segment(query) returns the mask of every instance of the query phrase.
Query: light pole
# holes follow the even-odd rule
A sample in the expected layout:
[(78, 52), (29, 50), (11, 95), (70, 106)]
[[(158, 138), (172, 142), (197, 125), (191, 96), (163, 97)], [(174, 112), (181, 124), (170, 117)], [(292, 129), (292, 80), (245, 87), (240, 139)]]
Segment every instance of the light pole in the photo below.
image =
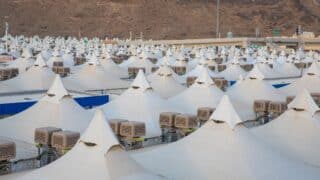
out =
[(220, 0), (217, 0), (217, 4), (216, 15), (216, 38), (218, 38), (220, 33), (219, 30), (220, 21), (219, 23), (220, 20), (220, 16), (219, 18), (220, 15), (219, 13), (220, 7)]
[(5, 39), (6, 37), (5, 44), (6, 52), (8, 52), (8, 33), (9, 27), (8, 22), (5, 22)]

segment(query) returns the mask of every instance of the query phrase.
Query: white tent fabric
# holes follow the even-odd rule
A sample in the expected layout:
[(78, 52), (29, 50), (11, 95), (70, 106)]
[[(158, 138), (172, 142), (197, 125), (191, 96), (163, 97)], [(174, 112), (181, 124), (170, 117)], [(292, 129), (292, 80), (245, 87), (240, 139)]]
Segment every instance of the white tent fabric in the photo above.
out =
[(195, 114), (196, 113), (198, 108), (201, 107), (216, 107), (218, 103), (222, 97), (224, 93), (217, 87), (216, 87), (207, 70), (205, 69), (204, 68), (200, 76), (198, 77), (193, 85), (184, 91), (177, 95), (169, 99), (168, 100), (168, 101), (172, 106), (177, 107), (182, 111), (187, 113), (191, 113)]
[(245, 77), (248, 73), (241, 68), (239, 64), (231, 64), (223, 71), (222, 71), (215, 76), (220, 77), (222, 77), (229, 81), (233, 81), (238, 80), (239, 76), (241, 76)]
[(206, 69), (208, 72), (210, 76), (210, 77), (214, 77), (217, 75), (209, 69), (206, 65), (202, 64), (198, 64), (195, 68), (191, 70), (184, 75), (182, 76), (186, 79), (188, 77), (196, 77), (200, 76), (203, 71), (205, 71), (202, 69)]
[(253, 105), (255, 100), (262, 100), (281, 101), (285, 102), (286, 97), (276, 89), (267, 83), (260, 79), (257, 79), (254, 77), (250, 78), (247, 78), (237, 83), (229, 88), (226, 93), (234, 104), (235, 108), (243, 120), (252, 120), (255, 118), (255, 114), (253, 110)]
[(310, 73), (303, 75), (302, 77), (296, 80), (290, 84), (284, 87), (279, 89), (282, 92), (287, 95), (296, 95), (302, 91), (304, 89), (308, 90), (308, 92), (312, 93), (316, 93), (320, 92), (320, 86), (316, 85), (319, 84), (320, 84), (320, 77), (314, 74)]
[(106, 159), (108, 171), (111, 179), (118, 180), (162, 180), (166, 179), (162, 176), (158, 175), (156, 175), (148, 171), (139, 164), (129, 156), (129, 154), (123, 150), (120, 146), (113, 147), (115, 148), (110, 149), (106, 155)]
[[(89, 126), (73, 149), (61, 158), (55, 161), (44, 167), (26, 174), (19, 179), (49, 180), (66, 179), (74, 179), (85, 180), (89, 179), (102, 180), (106, 180), (110, 179), (106, 166), (104, 156), (107, 150), (111, 147), (118, 144), (118, 143), (104, 119), (103, 113), (98, 111), (95, 115), (91, 122)], [(89, 143), (96, 144), (91, 146)]]
[[(291, 109), (291, 108), (274, 120), (267, 124), (253, 129), (251, 131), (264, 142), (276, 149), (282, 152), (283, 154), (292, 158), (298, 159), (306, 163), (315, 166), (320, 167), (320, 159), (318, 153), (320, 150), (320, 143), (319, 139), (320, 133), (320, 128), (319, 119), (315, 119), (310, 112), (303, 110)], [(303, 109), (303, 106), (299, 107)]]
[[(23, 176), (20, 176), (19, 179), (34, 180), (44, 180), (71, 179), (86, 180), (91, 179), (100, 180), (119, 180), (129, 178), (132, 176), (137, 179), (146, 180), (148, 179), (146, 177), (153, 179), (164, 179), (145, 170), (132, 159), (123, 151), (114, 151), (112, 147), (119, 147), (119, 143), (108, 124), (106, 122), (102, 110), (97, 110), (89, 126), (73, 149), (61, 158), (42, 168), (27, 173)], [(108, 167), (113, 167), (118, 166), (117, 173)]]
[(106, 58), (108, 59), (102, 59), (100, 62), (102, 66), (106, 72), (111, 74), (117, 77), (122, 78), (127, 78), (128, 76), (128, 71), (127, 71), (124, 69), (123, 69), (116, 64), (114, 62), (111, 58)]
[(216, 109), (209, 119), (212, 120), (224, 122), (228, 124), (233, 130), (237, 124), (242, 123), (242, 121), (240, 117), (239, 117), (232, 104), (230, 101), (229, 97), (226, 95), (224, 95), (221, 100)]
[(313, 62), (311, 66), (307, 69), (306, 74), (311, 73), (312, 74), (316, 74), (314, 75), (320, 76), (320, 67), (319, 63), (315, 62)]
[(19, 73), (21, 73), (25, 72), (28, 68), (32, 66), (34, 62), (34, 59), (32, 58), (19, 58), (17, 59), (9, 62), (7, 67), (10, 68), (17, 68), (19, 69)]
[(161, 97), (166, 99), (173, 96), (178, 94), (184, 90), (185, 90), (185, 87), (178, 82), (174, 77), (174, 73), (171, 69), (171, 68), (165, 65), (166, 66), (161, 66), (155, 73), (148, 76), (147, 79), (149, 80), (150, 84), (154, 91), (160, 95)]
[(289, 62), (286, 62), (281, 64), (277, 63), (274, 63), (273, 66), (274, 71), (275, 71), (280, 74), (281, 74), (281, 77), (296, 77), (301, 75), (301, 70), (298, 69), (294, 64)]
[(133, 59), (131, 63), (126, 66), (129, 67), (141, 68), (145, 68), (145, 70), (146, 74), (150, 74), (153, 72), (151, 71), (153, 67), (156, 67), (155, 64), (153, 64), (150, 60), (145, 57), (141, 55), (139, 58), (135, 59)]
[(34, 105), (22, 112), (10, 117), (0, 120), (0, 136), (4, 136), (23, 141), (30, 143), (34, 143), (34, 131), (36, 128), (52, 126), (68, 130), (76, 131), (82, 133), (87, 126), (92, 115), (90, 112), (84, 109), (74, 101), (64, 88), (61, 81), (59, 76), (57, 76), (54, 82), (46, 95)]
[(78, 90), (99, 90), (110, 89), (127, 88), (130, 84), (126, 81), (122, 80), (111, 73), (107, 73), (103, 68), (101, 65), (99, 60), (95, 58), (92, 58), (78, 69), (75, 73), (63, 79), (64, 82), (67, 89)]
[(205, 180), (218, 179), (225, 180), (229, 179), (246, 180), (264, 180), (275, 179), (279, 180), (286, 179), (318, 179), (320, 174), (317, 168), (309, 167), (302, 163), (296, 161), (290, 160), (274, 151), (258, 141), (254, 138), (247, 128), (241, 125), (236, 126), (233, 130), (227, 123), (218, 123), (210, 120), (194, 133), (176, 142), (165, 145), (161, 145), (157, 147), (145, 148), (132, 153), (132, 157), (149, 170), (160, 173), (171, 179), (201, 179)]
[(304, 111), (308, 111), (309, 113), (314, 114), (318, 111), (320, 110), (320, 109), (316, 103), (315, 103), (313, 99), (309, 93), (305, 88), (304, 90), (295, 97), (293, 101), (288, 104), (288, 108), (291, 109), (295, 109), (293, 108), (299, 109), (303, 109)]
[(152, 137), (159, 136), (161, 133), (160, 125), (159, 124), (158, 119), (161, 112), (165, 112), (172, 111), (172, 109), (166, 101), (158, 96), (152, 89), (145, 77), (141, 69), (134, 81), (131, 85), (130, 88), (114, 100), (108, 103), (103, 106), (103, 110), (104, 110), (108, 119), (116, 118), (125, 119), (132, 121), (137, 121), (144, 122), (146, 126), (146, 137)]
[(0, 82), (0, 92), (10, 92), (23, 91), (40, 90), (44, 90), (49, 88), (51, 84), (54, 79), (55, 75), (46, 65), (46, 64), (42, 58), (37, 58), (33, 66), (29, 68), (26, 72), (20, 74), (16, 77), (8, 80), (6, 81)]

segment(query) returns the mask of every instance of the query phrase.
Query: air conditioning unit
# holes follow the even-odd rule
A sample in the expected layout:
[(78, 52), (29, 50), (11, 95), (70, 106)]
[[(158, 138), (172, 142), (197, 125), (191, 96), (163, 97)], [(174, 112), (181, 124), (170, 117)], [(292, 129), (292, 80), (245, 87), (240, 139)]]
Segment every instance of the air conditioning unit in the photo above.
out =
[(228, 86), (228, 81), (226, 79), (222, 78), (213, 78), (213, 80), (216, 86), (223, 90), (225, 90)]
[(152, 67), (151, 70), (152, 73), (158, 70), (160, 68), (158, 67)]
[(80, 65), (85, 63), (86, 61), (87, 60), (83, 57), (77, 57), (73, 60), (75, 61), (75, 65)]
[(52, 137), (51, 146), (55, 148), (60, 151), (66, 150), (70, 150), (77, 142), (80, 137), (80, 133), (79, 132), (67, 131), (59, 131), (57, 132), (53, 132)]
[(213, 60), (218, 64), (221, 64), (223, 62), (223, 58), (222, 57), (218, 57)]
[(16, 147), (15, 143), (7, 140), (1, 139), (0, 140), (0, 162), (3, 161), (8, 161), (15, 158), (16, 154)]
[(252, 70), (254, 66), (253, 64), (243, 64), (245, 65), (240, 65), (244, 70), (248, 72)]
[(268, 112), (279, 114), (284, 113), (282, 112), (286, 111), (287, 107), (287, 103), (285, 102), (270, 102), (268, 108)]
[(197, 78), (196, 76), (191, 76), (187, 77), (187, 82), (186, 80), (187, 87), (189, 87), (194, 84), (194, 83)]
[(59, 67), (55, 66), (54, 67), (53, 65), (52, 70), (54, 73), (58, 74), (58, 71)]
[(12, 73), (13, 77), (17, 76), (19, 73), (19, 69), (17, 68), (12, 68)]
[(186, 68), (185, 66), (173, 66), (172, 68), (175, 73), (179, 75), (184, 75), (185, 74), (187, 69)]
[(197, 114), (198, 119), (201, 123), (201, 121), (208, 121), (213, 112), (214, 112), (215, 108), (207, 107), (200, 107), (199, 109), (198, 107)]
[(131, 138), (141, 137), (145, 136), (146, 132), (146, 130), (145, 123), (141, 122), (131, 121), (127, 121), (129, 122), (122, 122), (120, 126), (120, 135), (124, 137)]
[(160, 112), (159, 123), (160, 121), (160, 126), (165, 127), (174, 127), (175, 123), (174, 122), (176, 116), (180, 114), (179, 113), (171, 112), (162, 112), (161, 114)]
[(62, 61), (54, 61), (53, 64), (53, 66), (58, 67), (63, 67), (63, 65), (64, 65)]
[(175, 120), (175, 126), (176, 128), (185, 129), (193, 128), (197, 127), (198, 123), (197, 118), (197, 116), (188, 114), (178, 114), (180, 115), (176, 115)]
[(215, 71), (216, 67), (217, 66), (211, 65), (208, 66), (208, 67), (211, 71)]
[(0, 175), (2, 175), (7, 174), (11, 172), (11, 167), (12, 163), (9, 161), (15, 158), (16, 154), (16, 146), (14, 142), (9, 141), (2, 139), (0, 139)]
[(67, 76), (70, 72), (70, 68), (68, 67), (57, 67), (57, 74), (61, 75), (63, 77)]
[(268, 109), (270, 101), (268, 100), (255, 100), (254, 102), (253, 109), (254, 107), (254, 112), (258, 113), (263, 112), (268, 112)]
[(111, 119), (108, 121), (111, 128), (116, 135), (120, 135), (120, 129), (121, 123), (126, 122), (128, 122), (128, 120), (120, 119)]
[(217, 70), (218, 68), (218, 72), (224, 71), (227, 67), (227, 66), (223, 64), (219, 64)]
[(41, 128), (36, 128), (35, 130), (34, 139), (35, 143), (39, 144), (40, 145), (46, 145), (51, 146), (52, 136), (53, 133), (56, 132), (62, 131), (62, 129), (54, 127), (43, 127)]

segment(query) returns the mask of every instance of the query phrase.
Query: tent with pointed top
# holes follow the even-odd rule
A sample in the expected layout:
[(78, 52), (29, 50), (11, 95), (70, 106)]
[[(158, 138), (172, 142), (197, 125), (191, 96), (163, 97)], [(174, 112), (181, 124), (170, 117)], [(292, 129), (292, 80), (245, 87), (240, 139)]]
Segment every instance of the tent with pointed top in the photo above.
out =
[(280, 76), (284, 78), (292, 77), (296, 77), (301, 75), (301, 70), (298, 69), (293, 63), (289, 62), (286, 62), (281, 64), (279, 63), (274, 63), (273, 66), (273, 70), (278, 73), (282, 75)]
[(168, 101), (171, 105), (180, 109), (181, 111), (189, 113), (196, 113), (198, 108), (201, 107), (216, 107), (216, 106), (220, 100), (223, 95), (223, 92), (216, 86), (215, 85), (208, 72), (207, 69), (203, 69), (200, 76), (197, 78), (194, 84), (184, 91), (177, 95), (168, 99)]
[(227, 68), (223, 71), (219, 72), (216, 76), (218, 77), (222, 77), (227, 80), (230, 81), (234, 81), (238, 79), (240, 75), (241, 76), (245, 77), (248, 73), (242, 68), (241, 68), (240, 64), (231, 64), (227, 66)]
[(128, 90), (127, 90), (114, 100), (104, 105), (103, 108), (109, 120), (113, 118), (121, 119), (125, 119), (131, 121), (137, 121), (144, 122), (146, 126), (146, 137), (155, 137), (160, 135), (161, 131), (158, 119), (161, 112), (173, 111), (167, 102), (154, 92), (150, 85), (147, 81), (142, 70), (140, 70), (134, 81), (132, 83)]
[(319, 93), (320, 91), (320, 86), (317, 84), (320, 84), (320, 77), (317, 75), (313, 73), (308, 73), (304, 75), (301, 78), (297, 79), (290, 84), (286, 86), (279, 89), (281, 92), (289, 96), (289, 95), (293, 96), (296, 95), (304, 89), (308, 90), (308, 92), (313, 93)]
[(16, 77), (5, 81), (0, 82), (0, 92), (13, 92), (22, 91), (41, 90), (45, 90), (49, 88), (55, 76), (55, 75), (51, 70), (46, 64), (40, 54), (37, 59), (31, 67), (25, 72), (20, 74)]
[(30, 49), (24, 49), (21, 57), (13, 61), (11, 61), (8, 63), (7, 64), (9, 68), (17, 68), (19, 69), (19, 73), (23, 73), (24, 72), (30, 67), (33, 65), (34, 61), (32, 53)]
[[(152, 179), (162, 179), (161, 177), (153, 174), (144, 169), (140, 166), (124, 152), (117, 154), (119, 151), (114, 149), (116, 147), (120, 147), (119, 143), (108, 124), (106, 122), (102, 110), (97, 110), (90, 124), (73, 149), (61, 158), (44, 167), (26, 173), (18, 178), (22, 180), (27, 180), (31, 179), (36, 180), (44, 180), (71, 179), (86, 180), (90, 179), (99, 180), (116, 180), (132, 176), (143, 180), (147, 180), (144, 175), (148, 175)], [(110, 167), (116, 166), (117, 164), (118, 166), (117, 172), (111, 171)], [(120, 160), (124, 162), (116, 162)], [(121, 164), (126, 166), (121, 167)]]
[(257, 74), (249, 73), (246, 79), (243, 80), (237, 83), (229, 88), (226, 93), (234, 103), (234, 105), (241, 118), (244, 120), (252, 120), (255, 118), (255, 114), (253, 110), (253, 105), (255, 100), (262, 100), (281, 101), (285, 102), (286, 96), (266, 82), (261, 78), (259, 71), (255, 71), (257, 72)]
[(151, 74), (153, 72), (151, 71), (153, 67), (156, 67), (156, 65), (151, 62), (149, 58), (148, 60), (149, 57), (145, 51), (143, 51), (138, 58), (134, 58), (130, 63), (126, 65), (126, 68), (132, 67), (133, 68), (143, 68), (145, 69), (145, 73), (147, 74)]
[[(261, 143), (250, 134), (249, 130), (239, 123), (241, 121), (229, 100), (225, 96), (217, 108), (218, 111), (214, 112), (209, 121), (196, 131), (188, 136), (174, 143), (138, 150), (131, 153), (133, 158), (149, 170), (158, 172), (172, 179), (217, 179), (224, 180), (231, 179), (244, 180), (295, 179), (318, 179), (320, 174), (317, 168), (309, 167), (302, 163), (290, 160)], [(231, 115), (225, 116), (221, 116), (221, 112)], [(239, 119), (236, 122), (233, 118)]]
[(319, 120), (314, 116), (315, 112), (319, 111), (319, 107), (315, 103), (311, 97), (305, 89), (288, 105), (288, 110), (281, 115), (277, 118), (265, 125), (254, 128), (250, 131), (265, 143), (278, 150), (284, 154), (294, 159), (296, 159), (306, 163), (310, 165), (320, 167), (320, 158), (318, 154), (320, 150), (320, 143), (319, 139), (320, 135), (320, 124)]
[(128, 78), (128, 71), (125, 70), (120, 67), (115, 63), (114, 62), (111, 58), (104, 58), (106, 59), (102, 59), (100, 62), (105, 71), (109, 74), (109, 73), (117, 77), (122, 78)]
[(91, 112), (84, 110), (80, 105), (76, 103), (65, 89), (63, 85), (59, 76), (57, 75), (54, 81), (48, 91), (47, 94), (34, 105), (22, 112), (10, 117), (0, 120), (0, 136), (4, 136), (23, 141), (30, 143), (33, 143), (34, 137), (34, 132), (36, 128), (45, 127), (51, 126), (61, 128), (65, 130), (70, 130), (82, 133), (87, 126), (92, 115)]
[(63, 80), (67, 89), (77, 90), (81, 90), (85, 91), (90, 90), (95, 90), (116, 89), (127, 88), (130, 84), (126, 81), (122, 80), (111, 73), (106, 72), (103, 67), (100, 63), (99, 59), (95, 56), (92, 56), (90, 60), (77, 68), (76, 72), (65, 78)]
[(172, 69), (166, 65), (165, 65), (163, 66), (162, 66), (154, 73), (148, 76), (147, 78), (149, 81), (151, 86), (154, 90), (157, 93), (162, 97), (167, 99), (168, 98), (178, 94), (184, 90), (186, 88), (178, 82), (175, 77), (175, 76), (179, 76), (178, 75), (174, 73)]

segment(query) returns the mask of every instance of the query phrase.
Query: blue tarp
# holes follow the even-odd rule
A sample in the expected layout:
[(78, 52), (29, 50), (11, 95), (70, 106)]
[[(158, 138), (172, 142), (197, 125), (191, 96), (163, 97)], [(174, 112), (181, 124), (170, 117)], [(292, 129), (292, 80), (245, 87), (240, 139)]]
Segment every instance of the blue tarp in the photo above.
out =
[[(12, 115), (21, 112), (35, 104), (37, 101), (30, 101), (28, 102), (22, 102), (10, 103), (0, 104), (0, 115)], [(101, 96), (97, 96), (83, 97), (75, 98), (75, 101), (83, 107), (86, 108), (91, 108), (95, 106), (99, 106), (104, 104), (108, 102), (109, 100), (109, 96), (107, 95), (103, 95)]]
[[(283, 83), (281, 84), (273, 84), (272, 86), (276, 88), (280, 88), (288, 85), (291, 83)], [(235, 84), (237, 82), (235, 81), (229, 81), (230, 85), (231, 86)]]

